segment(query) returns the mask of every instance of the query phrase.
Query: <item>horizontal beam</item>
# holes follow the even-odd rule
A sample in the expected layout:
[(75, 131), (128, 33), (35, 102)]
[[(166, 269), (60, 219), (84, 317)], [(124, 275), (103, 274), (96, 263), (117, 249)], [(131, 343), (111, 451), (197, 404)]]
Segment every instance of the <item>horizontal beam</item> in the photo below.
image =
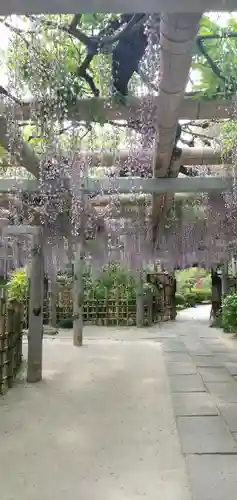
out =
[[(127, 210), (137, 210), (138, 207), (151, 207), (152, 197), (151, 193), (150, 195), (145, 194), (135, 196), (129, 195), (120, 194), (120, 195), (101, 196), (97, 196), (97, 197), (90, 200), (91, 205), (96, 209), (100, 209), (109, 205), (113, 207), (113, 201), (115, 209), (119, 216), (120, 207)], [(178, 201), (195, 200), (197, 197), (197, 193), (177, 193), (174, 195), (175, 201), (180, 202)]]
[[(102, 195), (119, 193), (130, 194), (135, 194), (166, 193), (164, 192), (173, 193), (204, 192), (215, 191), (226, 191), (230, 186), (230, 181), (224, 178), (218, 177), (207, 177), (185, 178), (181, 177), (175, 178), (140, 178), (136, 177), (124, 178), (114, 178), (104, 177), (99, 179), (90, 177), (84, 180), (84, 189), (86, 193), (103, 194)], [(14, 179), (3, 179), (0, 183), (0, 192), (4, 193), (8, 193), (16, 191), (32, 192), (40, 190), (40, 186), (36, 180), (22, 180), (18, 182)]]
[[(132, 13), (130, 12), (139, 13), (144, 11), (144, 0), (113, 0), (112, 5), (110, 0), (40, 0), (10, 0), (1, 2), (0, 11), (0, 15), (21, 14), (40, 14), (44, 13), (57, 14), (63, 14), (83, 12), (111, 12), (111, 8), (114, 13)], [(197, 12), (197, 6), (200, 12), (213, 11), (231, 11), (236, 10), (236, 0), (199, 0), (197, 5), (196, 0), (146, 0), (146, 13), (156, 13), (161, 11), (172, 12)]]
[(220, 192), (228, 190), (230, 186), (228, 180), (220, 177), (207, 177), (185, 178), (149, 178), (145, 179), (137, 178), (111, 178), (105, 177), (100, 179), (92, 178), (87, 178), (85, 181), (85, 190), (92, 193), (105, 194), (121, 193), (128, 194), (171, 193), (207, 192), (218, 191)]
[[(153, 97), (153, 99), (149, 96), (141, 99), (136, 97), (128, 97), (126, 105), (120, 104), (111, 98), (109, 99), (95, 98), (78, 100), (78, 102), (68, 113), (68, 119), (80, 122), (85, 121), (97, 122), (116, 121), (128, 121), (139, 120), (143, 123), (147, 121), (149, 123), (156, 118), (159, 111), (159, 96)], [(180, 109), (180, 119), (201, 120), (214, 118), (219, 119), (227, 119), (236, 114), (236, 99), (228, 100), (198, 100), (197, 98), (185, 97)], [(42, 104), (30, 101), (20, 106), (14, 104), (14, 118), (17, 120), (28, 120), (32, 117), (34, 109), (40, 110)], [(0, 115), (5, 115), (9, 109), (9, 103), (7, 109), (3, 101), (0, 105)]]
[(27, 179), (16, 180), (15, 178), (6, 178), (0, 180), (0, 193), (5, 193), (20, 192), (24, 191), (25, 192), (34, 192), (38, 190), (39, 185), (39, 181), (36, 179), (31, 180)]
[[(145, 150), (145, 149), (136, 151), (132, 150), (132, 155), (129, 150), (120, 150), (116, 149), (115, 151), (103, 151), (83, 152), (77, 156), (80, 158), (86, 158), (90, 167), (108, 167), (113, 166), (119, 170), (124, 168), (139, 172), (141, 168), (151, 170), (152, 166), (153, 151), (151, 149)], [(220, 148), (214, 149), (210, 147), (183, 147), (180, 160), (180, 164), (187, 166), (200, 165), (214, 165), (229, 164), (232, 162), (229, 158), (225, 159)]]
[(10, 236), (29, 235), (37, 235), (41, 231), (41, 227), (28, 225), (20, 224), (22, 225), (15, 225), (3, 226), (2, 229), (2, 235), (3, 237)]

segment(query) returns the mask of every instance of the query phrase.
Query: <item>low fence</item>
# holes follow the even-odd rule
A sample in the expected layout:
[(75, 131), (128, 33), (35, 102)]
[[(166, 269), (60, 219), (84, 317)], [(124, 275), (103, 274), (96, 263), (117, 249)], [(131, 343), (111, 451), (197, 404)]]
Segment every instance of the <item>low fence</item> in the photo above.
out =
[[(133, 296), (119, 294), (119, 285), (117, 294), (103, 293), (103, 297), (100, 298), (92, 293), (85, 298), (83, 319), (85, 325), (108, 326), (131, 326), (136, 325), (136, 304), (135, 289)], [(153, 294), (150, 290), (144, 295), (143, 310), (143, 322), (144, 326), (149, 326), (153, 324), (170, 320), (175, 318), (176, 314), (175, 297), (174, 282), (173, 278), (165, 273), (157, 273), (147, 275), (147, 283), (153, 284)], [(56, 310), (56, 319), (58, 327), (71, 328), (73, 320), (73, 308), (72, 279), (65, 281), (59, 281), (57, 285)], [(51, 316), (50, 303), (50, 292), (47, 287), (45, 291), (44, 304), (44, 324), (49, 324)], [(25, 322), (24, 327), (28, 328), (28, 311), (29, 299), (25, 300)]]
[(0, 298), (0, 394), (4, 394), (8, 389), (12, 387), (15, 378), (22, 362), (22, 306), (15, 301), (15, 302), (8, 304), (6, 293)]
[[(87, 324), (102, 326), (131, 326), (136, 325), (136, 299), (127, 298), (118, 294), (112, 297), (108, 296), (100, 300), (92, 296), (86, 299), (84, 305), (84, 323)], [(152, 275), (148, 275), (148, 281), (154, 285), (155, 293), (147, 293), (144, 297), (143, 322), (144, 326), (150, 326), (151, 324), (170, 320), (175, 318), (176, 314), (174, 280), (165, 273), (157, 273)], [(68, 320), (72, 320), (73, 312), (72, 283), (62, 284), (58, 284), (57, 299), (57, 322), (62, 325), (66, 325)]]

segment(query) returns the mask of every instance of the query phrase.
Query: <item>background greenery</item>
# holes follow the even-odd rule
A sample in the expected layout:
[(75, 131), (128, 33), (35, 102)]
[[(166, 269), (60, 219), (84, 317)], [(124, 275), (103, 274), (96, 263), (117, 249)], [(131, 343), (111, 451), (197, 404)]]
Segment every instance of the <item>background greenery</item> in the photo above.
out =
[[(101, 304), (109, 299), (112, 302), (119, 299), (120, 304), (136, 305), (136, 295), (137, 287), (134, 275), (127, 270), (118, 265), (113, 264), (106, 267), (99, 273), (97, 277), (93, 278), (88, 268), (85, 269), (84, 276), (84, 284), (85, 302), (96, 301)], [(191, 307), (210, 300), (211, 296), (211, 284), (210, 275), (206, 270), (199, 268), (193, 268), (176, 272), (177, 284), (176, 302), (179, 309), (187, 307)], [(18, 269), (12, 273), (10, 280), (6, 285), (8, 289), (9, 300), (18, 299), (21, 303), (25, 302), (29, 294), (29, 281), (25, 269)], [(156, 295), (159, 294), (159, 289), (151, 283), (143, 282), (143, 289), (144, 301), (152, 294)], [(58, 274), (58, 284), (71, 288), (72, 284), (72, 277), (70, 273)], [(59, 298), (59, 308), (65, 305), (61, 304)]]

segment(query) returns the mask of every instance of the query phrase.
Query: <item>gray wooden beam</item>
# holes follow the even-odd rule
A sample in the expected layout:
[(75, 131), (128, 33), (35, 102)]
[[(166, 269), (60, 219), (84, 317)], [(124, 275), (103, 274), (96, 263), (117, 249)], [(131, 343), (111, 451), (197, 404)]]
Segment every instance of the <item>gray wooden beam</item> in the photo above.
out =
[(40, 381), (42, 378), (42, 355), (43, 333), (43, 308), (44, 286), (44, 263), (43, 246), (42, 231), (40, 227), (38, 229), (37, 235), (35, 235), (32, 250), (31, 270), (30, 279), (30, 290), (29, 313), (28, 353), (27, 374), (27, 382), (34, 383)]
[(18, 180), (14, 178), (5, 178), (0, 180), (0, 193), (21, 192), (21, 191), (28, 192), (32, 192), (37, 191), (39, 185), (39, 181), (36, 179), (31, 180), (27, 179), (20, 179)]
[[(0, 9), (0, 15), (21, 14), (37, 14), (48, 13), (55, 14), (60, 13), (65, 14), (83, 12), (110, 12), (119, 13), (144, 12), (144, 0), (113, 0), (112, 5), (110, 0), (40, 0), (10, 0), (1, 2)], [(170, 12), (196, 12), (197, 8), (201, 11), (231, 11), (236, 10), (236, 0), (198, 0), (198, 6), (196, 0), (147, 0), (145, 6), (145, 12), (150, 13), (163, 11)]]
[(3, 226), (2, 229), (2, 235), (5, 236), (12, 236), (29, 235), (33, 235), (37, 236), (37, 235), (39, 232), (39, 228), (36, 226), (34, 226), (21, 224), (19, 225), (11, 225)]
[[(93, 122), (120, 121), (125, 121), (142, 120), (142, 124), (146, 121), (151, 122), (153, 117), (157, 116), (159, 109), (159, 96), (155, 96), (152, 101), (150, 97), (138, 98), (129, 96), (126, 105), (121, 105), (113, 99), (91, 98), (78, 100), (77, 104), (71, 109), (68, 115), (68, 119), (80, 122), (89, 121)], [(236, 99), (228, 100), (203, 100), (195, 98), (185, 97), (181, 106), (179, 114), (180, 119), (196, 120), (217, 119), (229, 119), (236, 114)], [(40, 110), (40, 103), (30, 101), (20, 105), (12, 105), (15, 119), (20, 121), (34, 119), (33, 114), (34, 109)], [(4, 103), (0, 103), (0, 114), (3, 115), (10, 111)]]
[[(83, 151), (77, 156), (87, 160), (91, 168), (98, 167), (107, 167), (114, 166), (117, 170), (121, 170), (124, 167), (134, 170), (135, 168), (138, 172), (140, 167), (147, 169), (152, 169), (152, 161), (153, 153), (152, 149), (143, 149), (136, 151), (132, 151), (132, 157), (130, 151), (125, 149), (119, 150), (116, 149), (114, 152), (110, 150), (104, 151), (97, 150), (91, 151)], [(185, 146), (182, 149), (180, 160), (181, 165), (208, 165), (231, 164), (231, 157), (225, 158), (220, 148), (204, 147), (200, 146), (192, 147)]]
[[(180, 193), (199, 192), (220, 191), (224, 191), (228, 189), (230, 185), (230, 181), (226, 178), (209, 176), (211, 177), (182, 178), (184, 177), (174, 178), (144, 178), (134, 177), (126, 178), (122, 177), (114, 178), (105, 177), (101, 178), (97, 178), (89, 177), (84, 180), (85, 192), (90, 193), (95, 193), (104, 195), (118, 193), (130, 194), (169, 193)], [(0, 183), (0, 192), (7, 193), (16, 190), (29, 192), (38, 191), (39, 185), (36, 180), (23, 180), (19, 183), (16, 183), (15, 179), (3, 179)]]
[(88, 178), (85, 182), (85, 189), (89, 192), (101, 194), (111, 194), (116, 193), (133, 194), (151, 193), (155, 194), (168, 193), (180, 193), (199, 192), (224, 191), (229, 189), (229, 181), (220, 177), (207, 177), (185, 178), (150, 178), (146, 179), (136, 178), (111, 178), (105, 177), (104, 178), (96, 179)]

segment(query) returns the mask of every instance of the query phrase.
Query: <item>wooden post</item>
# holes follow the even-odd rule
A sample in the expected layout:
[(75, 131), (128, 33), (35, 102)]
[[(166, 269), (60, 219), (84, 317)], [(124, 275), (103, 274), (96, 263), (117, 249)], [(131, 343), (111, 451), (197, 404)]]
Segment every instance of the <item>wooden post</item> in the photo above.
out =
[(52, 270), (50, 274), (49, 287), (50, 308), (50, 325), (53, 329), (57, 327), (57, 266), (55, 261), (55, 257), (53, 249), (52, 250), (51, 256), (52, 260)]
[(50, 285), (50, 325), (52, 328), (56, 328), (57, 326), (57, 284), (56, 277), (53, 276), (50, 281), (49, 283)]
[(228, 261), (225, 261), (222, 266), (222, 273), (221, 277), (222, 289), (222, 297), (223, 299), (226, 294), (227, 296), (228, 291)]
[(84, 294), (83, 277), (84, 255), (84, 251), (83, 244), (79, 243), (77, 245), (75, 258), (74, 269), (74, 275), (73, 298), (73, 346), (82, 346), (83, 342), (83, 310)]
[(42, 354), (43, 332), (43, 308), (44, 286), (44, 262), (42, 238), (42, 229), (38, 227), (38, 231), (33, 240), (30, 280), (30, 290), (29, 313), (28, 353), (27, 382), (34, 383), (40, 381), (42, 378)]
[(136, 297), (136, 325), (139, 329), (140, 328), (144, 326), (144, 309), (143, 290), (143, 273), (141, 269), (137, 274), (137, 278)]
[(68, 238), (68, 253), (67, 251), (68, 259), (68, 264), (73, 275), (73, 265), (74, 255), (73, 242), (72, 235), (69, 235)]
[[(86, 202), (87, 198), (85, 194), (85, 179), (87, 175), (87, 167), (81, 169), (80, 164), (73, 172), (76, 176), (73, 182), (80, 182), (81, 212), (79, 216), (80, 218), (80, 222), (79, 235), (76, 244), (76, 248), (74, 266), (73, 302), (73, 346), (80, 347), (83, 343), (83, 327), (84, 293), (84, 268), (85, 246), (86, 209)], [(77, 167), (77, 162), (75, 161), (75, 166)], [(76, 185), (73, 189), (77, 189)]]
[[(144, 308), (143, 285), (143, 267), (144, 266), (140, 265), (137, 271), (137, 276), (136, 299), (136, 325), (139, 329), (144, 326)], [(136, 251), (140, 257), (141, 252), (140, 239), (144, 230), (145, 224), (145, 205), (141, 205), (138, 209), (138, 214), (136, 238)]]

